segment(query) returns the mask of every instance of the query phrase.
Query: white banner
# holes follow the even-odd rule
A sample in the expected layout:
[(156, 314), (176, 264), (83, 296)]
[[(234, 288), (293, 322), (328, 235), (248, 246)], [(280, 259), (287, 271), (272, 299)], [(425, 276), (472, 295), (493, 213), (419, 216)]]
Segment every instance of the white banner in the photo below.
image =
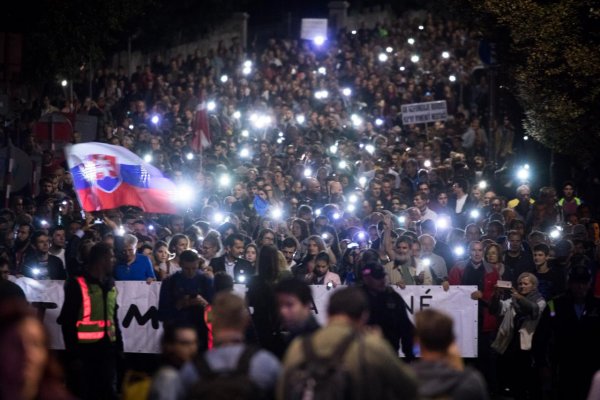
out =
[(326, 39), (328, 35), (327, 34), (328, 19), (319, 19), (303, 18), (301, 21), (301, 33), (300, 35), (301, 39), (309, 40), (313, 40), (319, 37)]
[(436, 101), (419, 103), (407, 104), (401, 106), (401, 110), (403, 125), (433, 122), (445, 120), (447, 119), (447, 105), (445, 100), (440, 101)]
[[(160, 282), (153, 283), (120, 281), (116, 283), (118, 294), (118, 317), (122, 330), (125, 352), (140, 353), (160, 353), (160, 340), (162, 333), (162, 326), (158, 319), (158, 310)], [(412, 321), (415, 313), (425, 308), (431, 307), (446, 312), (454, 319), (456, 336), (463, 357), (477, 357), (477, 331), (478, 321), (477, 301), (471, 300), (470, 295), (477, 288), (472, 286), (453, 286), (446, 292), (439, 286), (407, 286), (406, 289), (394, 288), (404, 299), (408, 307), (409, 316)], [(57, 322), (64, 299), (63, 281), (38, 281), (28, 278), (20, 278), (15, 281), (24, 291), (29, 301), (43, 313), (45, 325), (51, 335), (51, 349), (64, 349), (61, 329)], [(315, 317), (322, 326), (326, 323), (328, 299), (334, 291), (342, 288), (329, 289), (325, 286), (312, 286)], [(247, 289), (244, 285), (235, 285), (234, 291), (243, 297)]]

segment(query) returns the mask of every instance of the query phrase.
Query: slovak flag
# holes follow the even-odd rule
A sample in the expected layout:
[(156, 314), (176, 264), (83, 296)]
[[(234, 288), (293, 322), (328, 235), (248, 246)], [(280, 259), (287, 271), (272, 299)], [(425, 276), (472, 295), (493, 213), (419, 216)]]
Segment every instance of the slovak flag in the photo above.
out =
[(198, 105), (196, 110), (194, 119), (193, 124), (193, 129), (194, 135), (192, 141), (192, 147), (196, 152), (200, 152), (204, 149), (211, 146), (212, 142), (212, 136), (211, 136), (208, 118), (207, 105), (206, 100), (202, 100)]
[(121, 206), (137, 206), (146, 212), (168, 214), (177, 213), (173, 200), (176, 194), (176, 186), (172, 181), (164, 177), (158, 169), (144, 161), (135, 154), (123, 147), (102, 143), (90, 142), (66, 146), (65, 151), (66, 158), (74, 182), (74, 186), (83, 210), (89, 212), (117, 208)]

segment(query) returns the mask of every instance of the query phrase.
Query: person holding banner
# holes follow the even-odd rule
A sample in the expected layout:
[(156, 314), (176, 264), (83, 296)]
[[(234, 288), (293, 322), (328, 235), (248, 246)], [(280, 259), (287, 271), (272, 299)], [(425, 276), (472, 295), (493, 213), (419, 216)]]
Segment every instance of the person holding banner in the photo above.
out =
[(476, 263), (479, 257), (477, 242), (471, 242), (471, 248), (476, 258), (469, 261), (465, 267), (461, 282), (462, 285), (470, 285), (477, 286), (478, 289), (471, 294), (471, 298), (478, 301), (479, 315), (478, 324), (479, 322), (478, 358), (477, 363), (480, 370), (484, 375), (490, 387), (494, 390), (496, 381), (495, 360), (494, 354), (491, 351), (491, 345), (498, 327), (497, 317), (489, 311), (489, 305), (493, 296), (496, 284), (500, 279), (500, 275), (498, 271), (488, 263), (483, 263), (483, 256), (480, 263)]
[(205, 320), (205, 311), (210, 304), (214, 295), (213, 280), (199, 270), (200, 258), (197, 253), (191, 250), (184, 250), (180, 256), (180, 262), (181, 270), (168, 278), (161, 285), (159, 300), (159, 319), (166, 323), (186, 323), (194, 326), (198, 335), (198, 347), (201, 351), (208, 349), (208, 332)]
[(120, 281), (145, 281), (149, 284), (154, 281), (156, 281), (155, 273), (149, 258), (142, 254), (137, 254), (137, 245), (138, 241), (137, 237), (131, 234), (125, 234), (123, 238), (124, 245), (125, 261), (116, 266), (115, 275), (116, 279)]
[(83, 276), (71, 277), (66, 281), (64, 301), (58, 321), (61, 326), (69, 363), (71, 381), (67, 383), (75, 393), (85, 400), (95, 399), (102, 400), (117, 398), (116, 381), (116, 365), (117, 355), (122, 352), (123, 347), (117, 315), (117, 291), (112, 274), (116, 260), (112, 248), (104, 243), (97, 243), (90, 249), (89, 262), (86, 266)]

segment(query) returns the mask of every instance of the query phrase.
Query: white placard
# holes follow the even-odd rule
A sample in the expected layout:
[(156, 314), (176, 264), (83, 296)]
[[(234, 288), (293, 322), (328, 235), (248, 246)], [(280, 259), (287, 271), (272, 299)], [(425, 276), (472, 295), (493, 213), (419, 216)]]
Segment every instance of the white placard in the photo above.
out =
[(440, 101), (436, 101), (419, 103), (407, 104), (401, 106), (402, 120), (404, 125), (433, 122), (446, 120), (448, 116), (447, 113), (447, 105), (445, 100)]
[(328, 37), (327, 33), (328, 19), (319, 19), (303, 18), (301, 21), (301, 39), (309, 40), (313, 40), (318, 37), (325, 39)]

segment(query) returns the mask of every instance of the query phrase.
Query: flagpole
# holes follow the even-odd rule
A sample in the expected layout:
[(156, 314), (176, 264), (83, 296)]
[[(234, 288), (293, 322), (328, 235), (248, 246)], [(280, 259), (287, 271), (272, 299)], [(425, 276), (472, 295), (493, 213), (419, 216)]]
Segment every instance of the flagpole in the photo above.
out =
[[(71, 167), (69, 163), (70, 151), (72, 145), (68, 145), (63, 148), (63, 150), (69, 171), (71, 171)], [(81, 211), (85, 211), (83, 206), (83, 202), (81, 198), (78, 190), (74, 190), (78, 202), (80, 207)]]
[(7, 170), (5, 178), (6, 185), (5, 202), (5, 208), (9, 208), (10, 204), (10, 198), (12, 182), (12, 174), (14, 166), (14, 163), (12, 147), (12, 143), (10, 139), (8, 139), (7, 154)]

